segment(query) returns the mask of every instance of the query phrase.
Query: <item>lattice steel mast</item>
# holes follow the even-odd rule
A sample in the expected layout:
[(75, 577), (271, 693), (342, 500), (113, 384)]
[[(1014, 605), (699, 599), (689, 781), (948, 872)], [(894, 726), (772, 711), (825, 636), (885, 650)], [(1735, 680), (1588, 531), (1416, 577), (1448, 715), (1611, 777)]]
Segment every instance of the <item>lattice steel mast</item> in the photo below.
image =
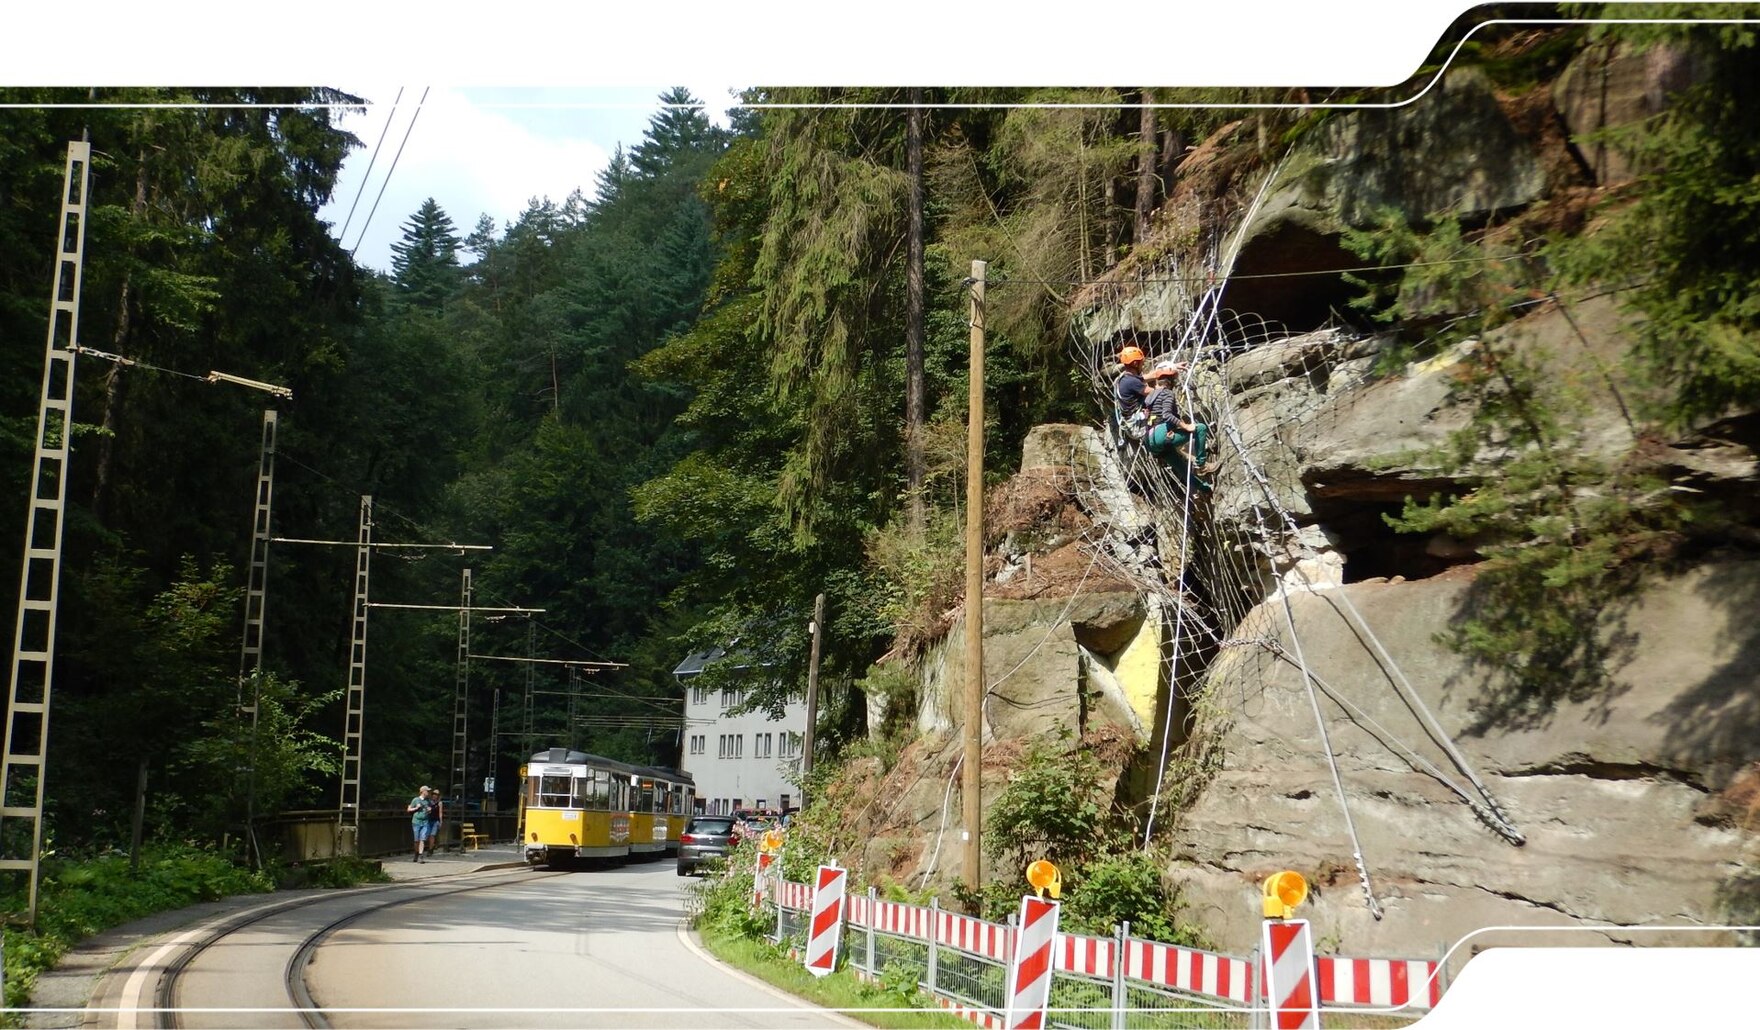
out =
[[(68, 145), (46, 345), (33, 468), (31, 476), (0, 781), (0, 870), (20, 870), (28, 873), (27, 921), (34, 926), (38, 897), (46, 763), (70, 438), (71, 416), (90, 171), (90, 143), (81, 140)], [(6, 820), (29, 821), (27, 853), (22, 834)]]

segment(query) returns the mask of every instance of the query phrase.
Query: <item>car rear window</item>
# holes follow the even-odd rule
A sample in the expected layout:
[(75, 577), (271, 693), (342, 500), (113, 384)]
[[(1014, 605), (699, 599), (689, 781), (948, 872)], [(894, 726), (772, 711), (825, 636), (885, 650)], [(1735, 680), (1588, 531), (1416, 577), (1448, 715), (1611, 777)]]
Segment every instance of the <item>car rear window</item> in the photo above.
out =
[(734, 820), (727, 818), (719, 819), (697, 819), (692, 821), (687, 831), (691, 833), (716, 834), (730, 834)]

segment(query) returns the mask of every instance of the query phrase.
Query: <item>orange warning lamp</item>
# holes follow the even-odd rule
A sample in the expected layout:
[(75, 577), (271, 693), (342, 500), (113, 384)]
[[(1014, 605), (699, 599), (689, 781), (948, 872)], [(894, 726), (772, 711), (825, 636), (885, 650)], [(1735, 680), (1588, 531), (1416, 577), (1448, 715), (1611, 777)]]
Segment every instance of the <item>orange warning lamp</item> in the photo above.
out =
[(1048, 889), (1052, 899), (1060, 899), (1061, 883), (1060, 871), (1057, 866), (1049, 861), (1041, 859), (1030, 864), (1026, 871), (1026, 878), (1042, 899)]
[(1288, 919), (1296, 908), (1306, 899), (1308, 892), (1308, 883), (1298, 872), (1285, 870), (1273, 874), (1264, 881), (1262, 889), (1263, 899), (1263, 914), (1265, 918)]
[(763, 836), (760, 843), (761, 851), (772, 853), (779, 851), (783, 844), (783, 837), (777, 829), (769, 829)]

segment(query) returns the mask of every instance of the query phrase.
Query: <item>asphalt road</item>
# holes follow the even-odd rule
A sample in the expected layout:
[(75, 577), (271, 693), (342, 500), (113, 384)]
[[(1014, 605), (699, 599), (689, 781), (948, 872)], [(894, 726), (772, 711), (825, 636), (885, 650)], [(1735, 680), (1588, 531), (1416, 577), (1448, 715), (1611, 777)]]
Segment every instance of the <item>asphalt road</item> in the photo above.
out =
[[(682, 928), (681, 881), (668, 861), (574, 872), (558, 876), (515, 872), (510, 883), (476, 890), (446, 891), (505, 873), (428, 879), (403, 891), (400, 904), (383, 907), (342, 894), (321, 903), (289, 909), (244, 928), (192, 959), (178, 978), (176, 1023), (186, 1027), (280, 1027), (300, 1025), (288, 1002), (284, 970), (298, 946), (312, 933), (343, 918), (316, 947), (303, 980), (330, 1026), (354, 1028), (461, 1027), (822, 1028), (860, 1025), (729, 970), (700, 951)], [(239, 1011), (254, 1007), (283, 1009), (269, 1014)]]
[[(849, 1021), (737, 976), (698, 952), (681, 934), (681, 882), (667, 862), (573, 873), (485, 891), (454, 895), (379, 911), (338, 931), (320, 948), (306, 975), (314, 996), (337, 1027), (404, 1027), (409, 1025), (591, 1027), (848, 1027)], [(411, 1023), (411, 1013), (343, 1009), (429, 1009), (432, 1024)]]

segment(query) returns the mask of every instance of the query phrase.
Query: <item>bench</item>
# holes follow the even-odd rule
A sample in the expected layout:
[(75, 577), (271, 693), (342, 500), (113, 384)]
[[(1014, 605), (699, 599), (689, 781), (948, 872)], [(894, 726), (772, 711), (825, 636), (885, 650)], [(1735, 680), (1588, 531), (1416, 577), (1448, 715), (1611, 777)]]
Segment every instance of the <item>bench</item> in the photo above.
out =
[(490, 834), (478, 832), (473, 823), (465, 822), (461, 824), (461, 845), (468, 846), (473, 850), (477, 850), (483, 845), (490, 842)]

